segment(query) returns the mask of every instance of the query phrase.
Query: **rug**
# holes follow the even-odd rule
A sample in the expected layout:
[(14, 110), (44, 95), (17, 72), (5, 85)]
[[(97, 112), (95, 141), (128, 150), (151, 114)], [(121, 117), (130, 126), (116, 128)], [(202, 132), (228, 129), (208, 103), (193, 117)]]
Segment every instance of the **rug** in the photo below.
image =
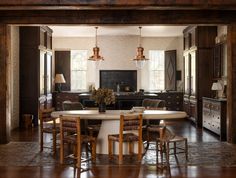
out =
[[(185, 160), (184, 154), (180, 154), (176, 157), (172, 155), (170, 158), (170, 165), (178, 165), (201, 166), (236, 166), (236, 145), (231, 144), (224, 142), (205, 142), (197, 143), (189, 143), (189, 160), (187, 163)], [(42, 152), (40, 152), (40, 147), (38, 142), (11, 142), (5, 145), (0, 145), (0, 166), (52, 166), (59, 164), (59, 156), (57, 153), (56, 159), (53, 155), (50, 149), (46, 149)], [(155, 144), (150, 144), (150, 150), (147, 151), (143, 158), (142, 164), (156, 164), (156, 157)], [(98, 155), (97, 160), (97, 165), (104, 165), (111, 164), (107, 156), (102, 155)], [(131, 164), (134, 162), (125, 161), (124, 164)]]

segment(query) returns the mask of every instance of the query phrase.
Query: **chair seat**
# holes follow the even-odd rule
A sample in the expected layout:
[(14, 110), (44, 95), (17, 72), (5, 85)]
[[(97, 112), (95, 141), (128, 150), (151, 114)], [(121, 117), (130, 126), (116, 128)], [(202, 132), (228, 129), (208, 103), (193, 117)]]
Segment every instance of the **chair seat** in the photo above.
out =
[(169, 140), (169, 142), (181, 142), (185, 140), (187, 140), (187, 138), (183, 138), (185, 137), (175, 135), (172, 139)]
[(100, 125), (90, 125), (86, 128), (90, 131), (90, 130), (93, 131), (99, 132), (100, 128)]
[(161, 128), (162, 130), (164, 126), (156, 125), (150, 125), (147, 127), (147, 131), (152, 132), (160, 132)]
[[(139, 141), (139, 137), (136, 135), (132, 133), (125, 133), (127, 134), (123, 134), (123, 142), (124, 142)], [(119, 141), (119, 134), (114, 134), (116, 135), (109, 135), (108, 138), (114, 141)]]
[[(53, 133), (53, 127), (45, 127), (47, 128), (43, 128), (43, 132), (46, 133)], [(55, 128), (56, 132), (56, 133), (60, 133), (60, 128), (58, 127)]]
[[(64, 136), (64, 142), (67, 143), (75, 144), (76, 146), (77, 142), (77, 135), (76, 134), (72, 135)], [(87, 135), (81, 135), (81, 143), (86, 143), (95, 141), (94, 142), (97, 140), (95, 138)]]

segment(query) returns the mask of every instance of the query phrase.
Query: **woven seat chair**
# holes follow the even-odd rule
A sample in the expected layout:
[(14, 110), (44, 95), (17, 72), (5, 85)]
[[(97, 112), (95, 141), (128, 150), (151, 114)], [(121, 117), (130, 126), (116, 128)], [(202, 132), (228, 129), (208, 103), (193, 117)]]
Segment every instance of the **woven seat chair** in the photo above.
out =
[[(88, 130), (88, 134), (91, 136), (97, 135), (98, 131), (99, 132), (101, 124), (101, 121), (99, 120), (81, 120), (81, 129), (82, 133), (86, 134)], [(83, 107), (82, 103), (78, 102), (72, 102), (68, 100), (69, 101), (64, 101), (62, 104), (63, 111), (64, 110), (82, 110), (84, 109), (84, 105)]]
[[(62, 103), (62, 107), (64, 111), (78, 110), (82, 110), (84, 109), (83, 105), (79, 102), (72, 102), (68, 100), (69, 101), (65, 101)], [(85, 134), (86, 134), (87, 130), (86, 131), (87, 124), (87, 120), (82, 120), (80, 121), (80, 125), (81, 129), (80, 127), (82, 133)]]
[[(162, 163), (163, 161), (163, 153), (165, 153), (166, 158), (166, 162), (169, 166), (169, 156), (172, 154), (177, 155), (175, 154), (185, 153), (185, 157), (187, 162), (188, 160), (188, 145), (187, 138), (180, 136), (178, 136), (171, 132), (167, 127), (162, 127), (164, 128), (160, 129), (160, 137), (156, 139), (156, 149), (157, 161), (158, 159), (158, 155), (160, 150), (161, 160)], [(176, 144), (178, 143), (182, 143), (180, 142), (184, 143), (184, 146), (180, 147), (181, 146)], [(173, 153), (170, 153), (170, 150), (173, 149)]]
[[(91, 146), (91, 157), (93, 164), (96, 160), (96, 139), (97, 138), (86, 135), (82, 135), (80, 129), (80, 121), (81, 121), (79, 117), (65, 116), (61, 116), (60, 119), (60, 133), (61, 131), (60, 138), (60, 144), (61, 142), (60, 151), (60, 163), (63, 164), (64, 164), (65, 155), (65, 151), (64, 146), (67, 144), (74, 145), (74, 153), (71, 155), (70, 153), (69, 157), (71, 157), (76, 160), (76, 167), (81, 169), (81, 146), (82, 144), (86, 144), (87, 146), (88, 142)], [(88, 160), (84, 160), (82, 161), (86, 161)]]
[(91, 136), (97, 136), (99, 132), (101, 125), (101, 120), (88, 120), (88, 127), (87, 125), (88, 134)]
[[(160, 129), (161, 129), (165, 126), (161, 125), (160, 124), (160, 120), (158, 118), (155, 120), (147, 120), (143, 122), (144, 127), (142, 128), (145, 130), (143, 130), (146, 134), (146, 138), (144, 140), (147, 142), (146, 151), (149, 147), (150, 141), (155, 141), (157, 136), (160, 134)], [(141, 105), (145, 107), (145, 109), (158, 110), (165, 110), (165, 102), (164, 100), (154, 99), (144, 99)], [(152, 138), (153, 136), (154, 134), (154, 138)]]
[[(54, 156), (56, 153), (56, 135), (60, 132), (60, 128), (56, 125), (56, 118), (52, 118), (51, 115), (51, 114), (54, 110), (54, 108), (49, 108), (51, 109), (41, 109), (39, 110), (40, 128), (40, 151), (43, 151), (43, 148), (51, 148), (53, 151)], [(44, 146), (44, 133), (51, 134), (52, 134), (52, 138), (53, 142), (52, 147), (53, 148)]]
[[(137, 115), (133, 115), (129, 114), (131, 115), (120, 115), (120, 123), (119, 134), (108, 135), (108, 145), (109, 159), (113, 158), (113, 142), (119, 142), (119, 164), (122, 164), (123, 160), (123, 142), (128, 142), (129, 144), (129, 154), (133, 154), (133, 142), (138, 142), (138, 160), (141, 161), (142, 157), (142, 148), (143, 144), (142, 139), (142, 116), (141, 114)], [(131, 131), (138, 131), (138, 134), (131, 133)]]

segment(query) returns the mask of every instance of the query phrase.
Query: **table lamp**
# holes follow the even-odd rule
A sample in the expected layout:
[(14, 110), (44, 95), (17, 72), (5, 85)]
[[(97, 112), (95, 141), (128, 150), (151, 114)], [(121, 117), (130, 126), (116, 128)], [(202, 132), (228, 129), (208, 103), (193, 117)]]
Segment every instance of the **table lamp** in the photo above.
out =
[(55, 79), (55, 84), (57, 84), (57, 91), (60, 92), (61, 92), (61, 85), (62, 83), (66, 83), (65, 79), (63, 75), (64, 74), (56, 74)]
[(218, 92), (217, 91), (223, 90), (223, 88), (221, 84), (217, 82), (214, 82), (212, 85), (211, 90), (215, 91), (215, 95), (214, 98), (218, 98)]

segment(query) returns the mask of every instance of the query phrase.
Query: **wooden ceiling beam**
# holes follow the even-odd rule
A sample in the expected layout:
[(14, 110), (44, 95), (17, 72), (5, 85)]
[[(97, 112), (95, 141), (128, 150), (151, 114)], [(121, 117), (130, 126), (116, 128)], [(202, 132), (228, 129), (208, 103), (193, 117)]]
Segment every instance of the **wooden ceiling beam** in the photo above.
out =
[(10, 8), (15, 9), (19, 8), (26, 9), (24, 8), (31, 9), (40, 9), (38, 8), (45, 9), (45, 8), (52, 9), (72, 9), (76, 8), (91, 9), (97, 8), (108, 9), (114, 8), (131, 9), (138, 9), (136, 8), (145, 9), (161, 9), (165, 8), (178, 9), (231, 9), (236, 9), (236, 2), (233, 0), (197, 0), (199, 1), (193, 0), (164, 0), (160, 1), (154, 0), (142, 0), (144, 1), (136, 0), (129, 0), (131, 1), (123, 0), (92, 0), (94, 1), (88, 0), (9, 0), (0, 0), (0, 9), (8, 9)]
[(0, 11), (0, 23), (11, 24), (83, 24), (92, 25), (96, 24), (111, 25), (109, 24), (118, 25), (130, 25), (134, 24), (135, 25), (139, 24), (156, 25), (160, 24), (161, 25), (176, 24), (180, 25), (199, 24), (228, 24), (236, 21), (236, 15), (235, 11), (213, 10), (209, 11), (205, 10), (162, 10), (158, 11), (154, 10), (148, 10), (144, 11), (140, 10), (33, 10), (35, 11), (29, 10), (24, 11), (18, 10), (13, 11)]

